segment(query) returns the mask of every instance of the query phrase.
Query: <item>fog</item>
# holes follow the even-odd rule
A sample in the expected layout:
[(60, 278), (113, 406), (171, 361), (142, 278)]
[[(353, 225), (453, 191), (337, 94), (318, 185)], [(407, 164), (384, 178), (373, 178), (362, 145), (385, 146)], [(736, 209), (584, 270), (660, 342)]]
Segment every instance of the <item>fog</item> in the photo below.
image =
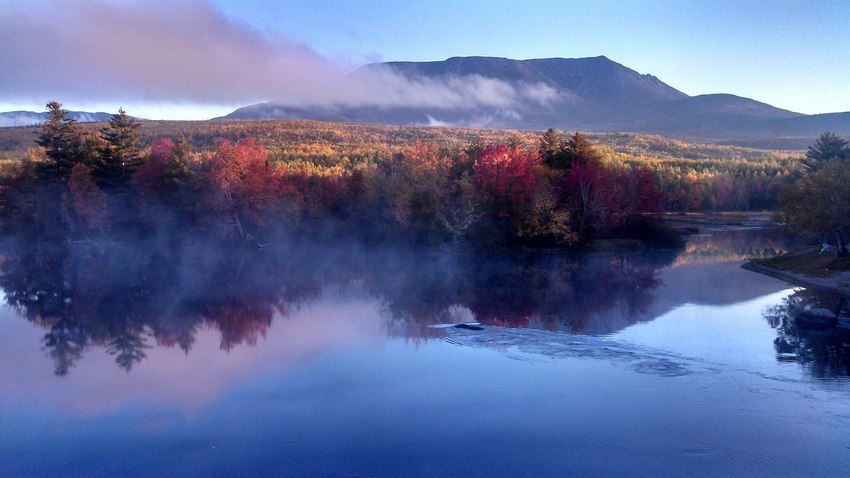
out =
[(53, 98), (65, 102), (141, 102), (215, 104), (227, 105), (271, 101), (291, 106), (397, 106), (447, 108), (490, 107), (509, 108), (520, 103), (547, 103), (558, 97), (558, 92), (549, 85), (520, 83), (514, 84), (477, 75), (439, 79), (406, 78), (385, 68), (360, 69), (345, 60), (325, 58), (308, 46), (282, 36), (264, 34), (243, 23), (231, 20), (213, 6), (201, 1), (160, 0), (140, 3), (99, 0), (75, 3), (71, 9), (66, 2), (54, 1), (8, 4), (0, 13), (0, 62), (5, 66), (0, 81), (0, 94), (6, 102), (23, 101), (45, 102)]
[[(45, 240), (26, 236), (6, 236), (0, 244), (0, 284), (7, 304), (23, 319), (41, 329), (43, 352), (52, 359), (55, 374), (66, 375), (88, 354), (107, 355), (120, 369), (134, 370), (159, 348), (182, 350), (185, 354), (210, 353), (217, 339), (220, 349), (228, 352), (265, 343), (276, 329), (326, 305), (356, 302), (372, 311), (367, 322), (355, 321), (373, 337), (377, 331), (415, 341), (428, 341), (444, 333), (440, 325), (475, 321), (490, 326), (553, 330), (590, 335), (611, 334), (679, 308), (684, 301), (716, 305), (740, 302), (785, 288), (782, 283), (755, 274), (720, 283), (702, 277), (735, 276), (739, 261), (736, 254), (727, 261), (715, 254), (710, 265), (692, 261), (705, 247), (692, 252), (671, 250), (614, 251), (582, 254), (496, 253), (465, 248), (421, 248), (403, 244), (369, 245), (352, 241), (285, 239), (261, 248), (227, 242), (203, 233), (171, 231), (144, 239)], [(760, 255), (752, 247), (757, 234), (733, 242), (715, 241), (720, 248), (742, 246), (752, 255)], [(336, 321), (319, 325), (315, 317), (306, 321), (331, 330), (349, 330)], [(351, 310), (339, 316), (351, 318)]]

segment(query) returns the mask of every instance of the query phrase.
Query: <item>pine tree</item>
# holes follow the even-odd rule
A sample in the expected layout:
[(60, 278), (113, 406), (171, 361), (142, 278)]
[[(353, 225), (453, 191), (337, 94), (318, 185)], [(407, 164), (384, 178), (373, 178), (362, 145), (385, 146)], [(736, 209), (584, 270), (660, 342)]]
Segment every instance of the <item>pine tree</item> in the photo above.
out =
[(101, 157), (92, 164), (92, 171), (100, 186), (109, 189), (123, 189), (127, 187), (132, 176), (141, 163), (142, 159), (138, 145), (139, 138), (136, 130), (140, 125), (137, 120), (128, 115), (121, 107), (117, 114), (113, 115), (107, 127), (100, 131), (106, 144)]
[(809, 171), (817, 169), (828, 161), (835, 158), (843, 160), (850, 157), (850, 147), (848, 147), (848, 141), (842, 137), (829, 132), (825, 132), (816, 140), (815, 144), (809, 147), (806, 154), (806, 158), (803, 162), (804, 167)]
[(565, 156), (567, 164), (571, 165), (576, 163), (584, 165), (591, 164), (597, 164), (602, 159), (602, 155), (593, 144), (587, 138), (583, 133), (576, 132), (567, 141), (564, 148)]
[(47, 156), (50, 160), (50, 165), (45, 171), (45, 175), (67, 181), (75, 164), (81, 161), (82, 134), (74, 119), (68, 118), (68, 111), (64, 110), (60, 102), (52, 101), (46, 105), (48, 112), (48, 117), (41, 127), (41, 131), (35, 143), (44, 148)]
[(550, 167), (558, 169), (565, 169), (569, 166), (565, 160), (565, 144), (561, 135), (550, 127), (541, 137), (539, 145), (539, 150), (540, 156), (545, 164)]

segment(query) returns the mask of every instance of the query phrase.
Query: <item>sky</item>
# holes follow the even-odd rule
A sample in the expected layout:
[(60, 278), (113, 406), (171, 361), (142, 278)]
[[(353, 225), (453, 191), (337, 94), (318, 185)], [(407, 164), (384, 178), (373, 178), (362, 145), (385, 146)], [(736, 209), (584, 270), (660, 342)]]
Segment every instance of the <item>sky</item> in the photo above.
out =
[(0, 0), (0, 111), (21, 110), (42, 111), (49, 100), (59, 100), (70, 110), (115, 112), (120, 105), (133, 115), (153, 119), (203, 119), (226, 114), (238, 107), (264, 101), (282, 101), (294, 104), (419, 105), (498, 104), (529, 100), (544, 101), (552, 92), (537, 88), (520, 89), (485, 78), (467, 78), (448, 84), (404, 79), (383, 71), (353, 82), (347, 75), (363, 64), (384, 61), (433, 61), (455, 56), (494, 56), (518, 59), (557, 57), (573, 58), (603, 55), (641, 73), (647, 73), (688, 94), (730, 93), (806, 114), (850, 111), (850, 0), (627, 1), (383, 0), (284, 0), (273, 2), (257, 0)]

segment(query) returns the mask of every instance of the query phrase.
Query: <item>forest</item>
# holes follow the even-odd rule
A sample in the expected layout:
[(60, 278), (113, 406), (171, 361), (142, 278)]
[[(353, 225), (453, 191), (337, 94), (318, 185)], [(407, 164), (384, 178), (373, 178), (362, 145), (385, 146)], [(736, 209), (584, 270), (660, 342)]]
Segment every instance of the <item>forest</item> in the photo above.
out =
[(572, 247), (597, 238), (631, 238), (675, 241), (651, 219), (662, 211), (776, 210), (780, 191), (807, 170), (801, 153), (698, 144), (647, 135), (515, 131), (335, 124), (306, 121), (244, 121), (158, 122), (138, 121), (121, 110), (106, 124), (78, 124), (68, 118), (60, 103), (50, 102), (48, 122), (33, 128), (0, 128), (0, 220), (6, 230), (72, 238), (134, 236), (177, 230), (212, 233), (223, 239), (248, 240), (264, 244), (284, 235), (314, 239), (355, 239), (369, 242), (410, 241), (435, 244), (468, 243), (483, 246)]

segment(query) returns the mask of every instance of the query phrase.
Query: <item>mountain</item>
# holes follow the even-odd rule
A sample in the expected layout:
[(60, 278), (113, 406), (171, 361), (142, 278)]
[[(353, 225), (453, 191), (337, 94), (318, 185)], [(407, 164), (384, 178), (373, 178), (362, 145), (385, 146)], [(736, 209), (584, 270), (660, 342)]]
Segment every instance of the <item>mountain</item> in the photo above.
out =
[[(19, 126), (28, 126), (43, 123), (48, 117), (48, 112), (14, 111), (10, 112), (4, 112), (0, 113), (0, 127)], [(110, 120), (113, 115), (108, 113), (100, 112), (86, 112), (70, 111), (68, 117), (79, 122), (101, 122)]]
[(525, 91), (532, 87), (550, 92), (545, 97), (521, 96), (512, 104), (495, 106), (483, 104), (459, 107), (387, 106), (355, 106), (333, 105), (293, 107), (275, 103), (263, 103), (240, 108), (223, 118), (232, 119), (313, 119), (327, 121), (381, 123), (395, 125), (448, 125), (516, 129), (539, 129), (550, 128), (599, 132), (629, 132), (658, 134), (689, 139), (779, 147), (809, 144), (812, 138), (827, 130), (842, 134), (850, 133), (850, 113), (806, 115), (785, 110), (750, 99), (728, 94), (689, 96), (649, 74), (641, 74), (603, 56), (573, 59), (557, 58), (522, 60), (486, 57), (456, 57), (434, 62), (391, 62), (366, 65), (352, 74), (351, 81), (379, 72), (389, 72), (412, 82), (461, 82), (480, 77), (499, 81), (517, 91)]
[(570, 59), (553, 58), (549, 59), (517, 60), (483, 57), (454, 57), (444, 61), (432, 62), (392, 62), (368, 65), (361, 70), (368, 71), (377, 68), (387, 68), (408, 78), (424, 77), (431, 78), (445, 78), (477, 75), (487, 78), (494, 78), (510, 83), (524, 82), (528, 84), (542, 83), (586, 100), (607, 101), (627, 100), (658, 101), (686, 98), (685, 94), (665, 84), (653, 76), (641, 74), (601, 56), (592, 58)]

